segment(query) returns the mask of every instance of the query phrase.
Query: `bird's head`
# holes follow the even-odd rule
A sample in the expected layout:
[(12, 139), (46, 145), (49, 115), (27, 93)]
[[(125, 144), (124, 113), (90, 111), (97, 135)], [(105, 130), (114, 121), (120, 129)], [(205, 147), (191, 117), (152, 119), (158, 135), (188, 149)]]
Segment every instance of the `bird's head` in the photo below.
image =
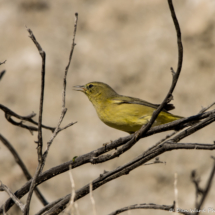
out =
[(104, 100), (114, 96), (117, 94), (110, 86), (104, 83), (100, 82), (91, 82), (85, 85), (82, 85), (74, 86), (74, 90), (84, 92), (88, 97), (90, 101), (94, 104), (95, 101)]

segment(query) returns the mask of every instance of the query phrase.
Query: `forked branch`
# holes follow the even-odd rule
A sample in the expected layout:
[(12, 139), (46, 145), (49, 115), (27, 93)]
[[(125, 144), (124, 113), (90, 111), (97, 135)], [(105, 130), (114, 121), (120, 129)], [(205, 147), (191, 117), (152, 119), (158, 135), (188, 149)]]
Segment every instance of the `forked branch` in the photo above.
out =
[[(14, 148), (6, 138), (4, 138), (0, 133), (0, 141), (6, 146), (13, 156), (16, 162), (20, 167), (22, 169), (23, 173), (25, 176), (27, 180), (31, 180), (32, 178), (26, 166)], [(48, 204), (48, 203), (42, 194), (36, 186), (35, 190), (34, 190), (36, 195), (41, 202), (44, 206)]]
[[(72, 56), (75, 45), (75, 36), (77, 27), (78, 15), (76, 12), (75, 17), (75, 22), (73, 38), (72, 48), (70, 53), (69, 62), (66, 68), (65, 73), (64, 79), (63, 98), (62, 110), (60, 118), (57, 127), (56, 127), (52, 136), (47, 144), (47, 148), (43, 155), (42, 150), (43, 145), (42, 130), (42, 121), (43, 105), (44, 97), (45, 77), (45, 63), (46, 55), (39, 43), (37, 41), (33, 33), (30, 29), (27, 28), (28, 31), (30, 35), (30, 37), (36, 46), (37, 47), (42, 59), (41, 81), (41, 93), (40, 100), (38, 130), (38, 145), (37, 149), (38, 155), (38, 166), (35, 174), (32, 180), (27, 200), (26, 206), (24, 211), (24, 215), (28, 215), (29, 213), (30, 204), (33, 191), (36, 186), (36, 181), (44, 166), (48, 153), (50, 147), (54, 139), (61, 129), (60, 130), (60, 126), (62, 122), (67, 110), (65, 107), (66, 84), (66, 79)], [(69, 127), (75, 123), (70, 123), (70, 124), (65, 127)]]
[(43, 166), (43, 162), (42, 151), (43, 145), (42, 130), (42, 126), (43, 106), (44, 99), (45, 81), (45, 68), (46, 58), (46, 54), (45, 52), (37, 41), (31, 29), (27, 28), (28, 33), (29, 31), (29, 36), (32, 40), (36, 46), (42, 59), (41, 78), (41, 84), (40, 103), (39, 108), (38, 127), (38, 139), (37, 144), (38, 164), (37, 169), (34, 176), (33, 177), (32, 181), (28, 195), (26, 205), (24, 211), (24, 215), (28, 215), (29, 214), (30, 204), (34, 188), (35, 188), (37, 178), (41, 171)]
[[(26, 116), (23, 116), (19, 115), (5, 106), (1, 104), (0, 103), (0, 108), (5, 114), (5, 118), (12, 124), (16, 126), (18, 126), (26, 129), (30, 131), (30, 132), (37, 131), (38, 131), (38, 127), (30, 126), (24, 124), (25, 120), (27, 122), (29, 122), (35, 125), (38, 125), (38, 123), (32, 119), (32, 118), (36, 116), (35, 112)], [(55, 128), (43, 125), (41, 126), (44, 128), (50, 130), (53, 132)], [(14, 117), (20, 120), (22, 121), (18, 122), (14, 121), (11, 117)]]

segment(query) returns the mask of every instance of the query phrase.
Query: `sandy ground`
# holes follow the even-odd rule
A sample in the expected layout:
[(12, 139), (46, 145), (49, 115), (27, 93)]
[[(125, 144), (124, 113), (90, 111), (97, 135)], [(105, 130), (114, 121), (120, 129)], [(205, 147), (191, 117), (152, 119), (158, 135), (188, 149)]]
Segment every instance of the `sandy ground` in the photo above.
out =
[[(170, 67), (177, 68), (177, 50), (176, 35), (166, 0), (157, 0), (133, 1), (95, 0), (29, 1), (25, 0), (7, 1), (0, 0), (0, 62), (7, 60), (6, 64), (0, 66), (1, 71), (6, 68), (7, 72), (0, 83), (0, 103), (10, 108), (21, 115), (28, 115), (33, 111), (38, 114), (40, 87), (40, 81), (41, 59), (35, 46), (29, 38), (25, 25), (32, 29), (36, 37), (47, 54), (45, 100), (44, 107), (44, 123), (54, 127), (58, 121), (61, 109), (61, 99), (64, 70), (67, 63), (71, 45), (75, 12), (79, 12), (79, 18), (75, 50), (68, 76), (66, 105), (68, 109), (63, 125), (73, 121), (79, 121), (76, 125), (59, 134), (52, 146), (46, 163), (45, 170), (70, 160), (75, 156), (81, 155), (98, 148), (104, 143), (127, 135), (126, 133), (109, 128), (99, 120), (93, 107), (85, 95), (72, 90), (72, 86), (87, 83), (91, 81), (102, 81), (113, 87), (118, 93), (144, 99), (153, 103), (160, 103), (168, 91), (171, 81)], [(215, 153), (211, 151), (189, 151), (181, 150), (166, 153), (160, 156), (160, 160), (165, 161), (167, 165), (161, 164), (140, 167), (129, 174), (106, 184), (94, 192), (98, 215), (105, 215), (119, 208), (136, 203), (172, 204), (174, 197), (174, 173), (178, 174), (178, 206), (185, 209), (194, 209), (195, 195), (195, 190), (190, 178), (191, 170), (196, 169), (201, 176), (201, 185), (204, 186), (213, 164), (209, 156)], [(214, 101), (215, 85), (214, 67), (215, 41), (215, 2), (208, 0), (177, 0), (174, 5), (180, 23), (184, 48), (184, 60), (181, 76), (174, 92), (174, 104), (176, 108), (172, 113), (183, 116), (193, 115)], [(94, 179), (105, 170), (112, 170), (136, 157), (168, 133), (164, 133), (143, 139), (127, 152), (118, 158), (98, 165), (85, 165), (72, 171), (77, 189)], [(34, 142), (37, 138), (37, 134), (32, 135), (27, 131), (9, 124), (4, 117), (4, 113), (0, 111), (0, 131), (13, 145), (22, 158), (31, 173), (34, 174), (37, 164), (36, 146)], [(1, 143), (0, 148), (0, 180), (15, 191), (27, 181), (9, 151)], [(39, 186), (45, 197), (50, 202), (70, 193), (70, 182), (68, 173), (64, 173)], [(211, 125), (183, 140), (185, 142), (213, 143), (215, 125)], [(78, 201), (80, 214), (92, 214), (92, 208), (89, 195)], [(215, 194), (212, 189), (203, 208), (215, 207), (214, 202)], [(31, 214), (37, 212), (43, 205), (34, 197), (31, 206)], [(133, 215), (140, 214), (165, 214), (169, 212), (138, 210), (129, 213)], [(44, 146), (52, 134), (44, 130)], [(7, 198), (7, 194), (0, 192), (0, 199), (1, 205)], [(8, 214), (19, 214), (17, 208), (13, 207)], [(25, 197), (21, 200), (25, 202)]]

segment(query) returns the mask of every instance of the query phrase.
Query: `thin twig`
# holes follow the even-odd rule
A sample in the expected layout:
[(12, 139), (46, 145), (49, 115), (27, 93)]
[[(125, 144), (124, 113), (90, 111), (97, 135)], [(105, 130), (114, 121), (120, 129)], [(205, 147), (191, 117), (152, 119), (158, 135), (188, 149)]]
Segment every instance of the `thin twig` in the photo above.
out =
[(63, 94), (62, 99), (62, 103), (63, 103), (62, 107), (65, 108), (65, 104), (66, 92), (66, 80), (68, 71), (71, 61), (74, 49), (76, 44), (75, 43), (75, 39), (77, 28), (78, 17), (78, 13), (75, 13), (75, 17), (74, 28), (73, 37), (71, 49), (69, 57), (69, 61), (65, 69), (64, 80)]
[(0, 191), (4, 191), (8, 193), (8, 195), (12, 198), (16, 205), (20, 208), (23, 213), (25, 206), (20, 200), (20, 199), (17, 198), (9, 188), (0, 181)]
[(42, 125), (43, 107), (44, 98), (45, 80), (45, 72), (46, 54), (44, 50), (43, 50), (41, 46), (36, 39), (31, 29), (27, 28), (28, 33), (29, 31), (29, 36), (32, 40), (36, 46), (42, 59), (41, 77), (41, 87), (40, 102), (39, 109), (38, 126), (38, 145), (37, 149), (38, 155), (38, 161), (41, 162), (42, 162), (42, 148), (43, 144), (42, 133)]
[(182, 139), (189, 135), (194, 133), (204, 127), (210, 124), (215, 121), (215, 116), (210, 116), (212, 117), (209, 117), (199, 122), (194, 124), (188, 128), (182, 131), (178, 134), (172, 138), (172, 141), (178, 142)]
[(26, 27), (28, 32), (29, 32), (29, 36), (32, 40), (36, 46), (42, 59), (41, 78), (41, 86), (40, 103), (39, 108), (38, 127), (38, 139), (37, 144), (38, 144), (37, 148), (38, 160), (38, 164), (37, 169), (34, 176), (32, 180), (31, 186), (28, 195), (26, 205), (24, 212), (24, 215), (28, 215), (29, 213), (31, 199), (33, 192), (34, 189), (36, 185), (36, 180), (42, 169), (43, 164), (42, 149), (43, 145), (42, 130), (42, 126), (43, 106), (44, 99), (45, 79), (45, 68), (46, 58), (46, 54), (45, 52), (37, 41), (33, 33), (30, 29)]
[[(7, 70), (2, 70), (4, 71), (0, 72), (0, 80), (1, 80), (6, 71)], [(0, 63), (0, 65), (1, 65), (1, 64)]]
[(5, 64), (7, 60), (6, 60), (2, 62), (0, 62), (0, 65)]
[(75, 13), (75, 21), (74, 25), (73, 40), (69, 57), (69, 61), (67, 67), (66, 65), (65, 71), (63, 83), (63, 87), (62, 102), (62, 109), (60, 118), (57, 126), (52, 136), (48, 142), (47, 145), (46, 151), (45, 151), (43, 156), (44, 162), (46, 158), (50, 147), (54, 139), (60, 131), (64, 130), (64, 129), (69, 127), (75, 124), (76, 122), (75, 123), (71, 123), (64, 127), (65, 128), (60, 129), (60, 126), (67, 111), (67, 108), (65, 107), (66, 93), (66, 80), (68, 71), (71, 61), (75, 45), (75, 38), (77, 27), (78, 17), (78, 13)]
[(175, 134), (179, 132), (180, 131), (176, 131), (172, 132), (172, 133), (167, 135), (166, 137), (162, 139), (151, 147), (147, 149), (144, 153), (145, 156), (148, 152), (152, 152), (150, 151), (155, 148), (162, 143), (167, 140), (171, 137), (175, 135)]
[[(175, 131), (170, 134), (166, 135), (166, 137), (162, 139), (154, 145), (153, 148), (156, 146), (160, 145), (160, 144), (168, 139), (173, 136), (180, 131)], [(150, 148), (151, 150), (152, 148), (152, 147)]]
[(57, 134), (58, 132), (59, 134), (60, 125), (65, 115), (67, 110), (65, 107), (66, 84), (66, 79), (69, 66), (71, 61), (74, 48), (75, 45), (74, 40), (75, 42), (75, 37), (77, 26), (77, 19), (78, 15), (76, 12), (75, 17), (76, 17), (75, 22), (72, 47), (70, 54), (69, 61), (65, 71), (64, 82), (63, 98), (62, 111), (58, 124), (50, 140), (47, 144), (47, 148), (43, 155), (42, 152), (42, 148), (43, 144), (42, 135), (42, 115), (43, 109), (45, 78), (45, 61), (46, 55), (39, 43), (37, 41), (31, 30), (27, 28), (28, 31), (30, 35), (30, 37), (36, 46), (37, 47), (42, 59), (41, 83), (41, 94), (40, 101), (38, 129), (38, 145), (37, 149), (38, 155), (38, 166), (35, 174), (33, 178), (29, 192), (27, 199), (26, 207), (25, 208), (24, 215), (28, 215), (29, 213), (30, 203), (32, 195), (34, 188), (36, 185), (36, 181), (38, 176), (42, 170), (45, 164), (49, 149), (53, 141)]
[(77, 120), (76, 122), (72, 122), (62, 128), (59, 128), (57, 132), (57, 133), (61, 132), (61, 131), (66, 129), (71, 126), (77, 123)]
[(195, 207), (198, 208), (198, 195), (203, 193), (203, 190), (199, 187), (200, 177), (198, 177), (196, 172), (194, 169), (191, 173), (191, 179), (194, 184), (196, 189), (196, 193), (195, 198), (196, 196), (195, 203)]
[[(174, 210), (174, 204), (172, 205), (160, 205), (151, 203), (147, 204), (145, 203), (141, 203), (143, 204), (138, 204), (132, 205), (125, 207), (119, 209), (107, 215), (116, 215), (122, 213), (126, 211), (137, 209), (146, 209), (159, 210), (163, 210), (171, 212), (175, 211)], [(178, 213), (188, 215), (190, 215), (193, 214), (187, 211), (182, 209), (178, 209)]]
[(199, 114), (203, 113), (207, 111), (209, 109), (214, 105), (215, 105), (215, 102), (214, 102), (208, 106), (204, 108), (203, 107), (201, 111), (199, 111)]
[[(6, 146), (13, 156), (17, 164), (19, 165), (23, 172), (27, 180), (31, 180), (32, 178), (29, 172), (24, 163), (16, 151), (6, 138), (4, 138), (0, 133), (0, 141)], [(37, 187), (36, 189), (35, 187), (35, 194), (36, 194), (38, 198), (44, 206), (48, 204), (48, 202), (47, 201)]]
[[(37, 115), (34, 113), (30, 114), (26, 116), (23, 116), (19, 115), (11, 110), (5, 106), (1, 104), (0, 105), (0, 109), (5, 112), (5, 117), (8, 121), (14, 125), (24, 128), (25, 128), (31, 131), (38, 131), (38, 127), (28, 126), (23, 124), (22, 121), (26, 121), (31, 123), (35, 125), (38, 125), (38, 123), (32, 119), (32, 118)], [(50, 130), (53, 132), (54, 132), (55, 128), (43, 125), (41, 126), (44, 128)], [(12, 120), (11, 116), (16, 118), (22, 120), (21, 122), (16, 122), (13, 120)]]
[(142, 126), (142, 127), (137, 133), (136, 139), (138, 139), (149, 130), (152, 125), (156, 119), (159, 114), (167, 103), (170, 102), (171, 98), (172, 98), (172, 94), (175, 88), (181, 71), (183, 59), (183, 48), (181, 38), (181, 33), (179, 24), (176, 16), (172, 2), (172, 0), (168, 0), (168, 2), (174, 25), (176, 30), (177, 37), (178, 51), (178, 64), (176, 74), (173, 69), (172, 67), (171, 70), (173, 75), (172, 84), (164, 100), (153, 114), (150, 121), (149, 122), (146, 126)]
[(198, 215), (203, 204), (207, 196), (211, 186), (212, 182), (215, 172), (215, 159), (213, 158), (214, 160), (213, 167), (211, 171), (210, 176), (209, 176), (207, 184), (205, 189), (204, 189), (202, 197), (199, 203), (197, 208), (197, 212), (196, 214)]

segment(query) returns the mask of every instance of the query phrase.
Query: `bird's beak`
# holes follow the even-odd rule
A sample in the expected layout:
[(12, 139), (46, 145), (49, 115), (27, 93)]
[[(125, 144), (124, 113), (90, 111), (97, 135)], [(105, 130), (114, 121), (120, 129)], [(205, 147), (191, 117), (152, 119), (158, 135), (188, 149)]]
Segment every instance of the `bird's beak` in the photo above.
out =
[(78, 86), (73, 86), (73, 90), (85, 92), (86, 90), (85, 86), (83, 85), (76, 85)]

